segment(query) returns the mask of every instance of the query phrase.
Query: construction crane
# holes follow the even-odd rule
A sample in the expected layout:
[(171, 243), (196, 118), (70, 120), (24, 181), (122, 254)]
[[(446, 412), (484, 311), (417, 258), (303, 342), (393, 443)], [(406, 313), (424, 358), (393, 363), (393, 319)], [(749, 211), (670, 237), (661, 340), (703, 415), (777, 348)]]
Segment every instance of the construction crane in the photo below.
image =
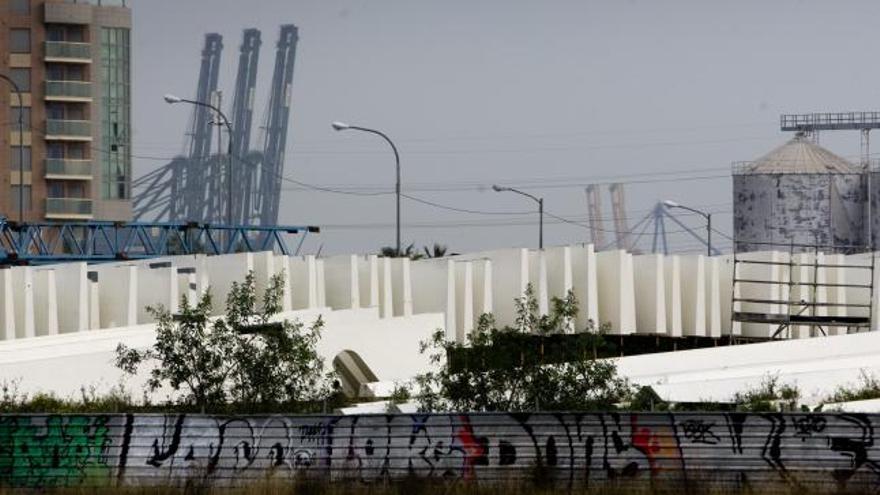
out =
[(256, 195), (254, 204), (260, 225), (273, 225), (277, 223), (280, 200), (281, 183), (283, 174), (285, 149), (289, 122), (292, 88), (292, 83), (296, 49), (298, 41), (298, 28), (292, 24), (282, 26), (276, 53), (275, 66), (270, 95), (269, 108), (265, 124), (265, 139), (261, 166), (258, 172), (260, 177), (259, 186), (255, 191)]
[[(281, 28), (262, 139), (262, 150), (256, 151), (250, 149), (251, 134), (260, 48), (262, 44), (260, 30), (245, 29), (240, 50), (238, 71), (233, 99), (232, 122), (232, 166), (221, 145), (222, 137), (219, 118), (211, 110), (200, 106), (194, 106), (187, 136), (187, 155), (175, 158), (172, 162), (133, 181), (133, 207), (135, 220), (194, 221), (212, 223), (227, 222), (226, 213), (231, 210), (232, 224), (269, 226), (277, 224), (291, 101), (293, 73), (298, 34), (297, 27), (291, 24)], [(195, 100), (222, 107), (221, 93), (218, 89), (220, 58), (222, 51), (222, 36), (213, 33), (206, 36)], [(233, 181), (235, 195), (231, 205), (226, 205), (229, 180)], [(211, 154), (214, 126), (217, 132), (218, 152)]]
[(609, 191), (611, 198), (612, 212), (614, 221), (617, 249), (631, 249), (632, 245), (630, 241), (629, 230), (626, 215), (626, 204), (624, 190), (624, 185), (620, 183), (609, 184)]
[(601, 225), (602, 220), (601, 197), (601, 189), (599, 184), (589, 184), (586, 189), (589, 224), (591, 236), (591, 242), (597, 247), (605, 245), (604, 236), (604, 231)]

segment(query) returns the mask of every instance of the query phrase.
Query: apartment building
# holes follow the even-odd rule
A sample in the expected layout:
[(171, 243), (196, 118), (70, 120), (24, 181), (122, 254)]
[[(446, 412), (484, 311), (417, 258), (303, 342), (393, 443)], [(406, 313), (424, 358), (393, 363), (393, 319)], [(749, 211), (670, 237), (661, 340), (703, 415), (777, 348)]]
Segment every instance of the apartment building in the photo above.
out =
[(131, 220), (131, 12), (125, 0), (1, 0), (0, 5), (0, 79), (4, 74), (20, 88), (24, 134), (19, 135), (19, 99), (8, 81), (0, 80), (0, 213), (11, 220), (40, 221), (105, 220)]

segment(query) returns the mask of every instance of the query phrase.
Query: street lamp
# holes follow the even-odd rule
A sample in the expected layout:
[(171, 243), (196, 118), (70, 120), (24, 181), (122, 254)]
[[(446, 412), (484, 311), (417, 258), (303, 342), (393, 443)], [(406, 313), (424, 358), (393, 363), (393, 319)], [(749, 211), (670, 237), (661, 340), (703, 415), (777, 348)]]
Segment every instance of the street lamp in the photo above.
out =
[(667, 208), (677, 208), (686, 210), (703, 216), (707, 222), (707, 252), (708, 256), (712, 256), (712, 243), (711, 239), (712, 233), (712, 228), (711, 213), (709, 213), (686, 206), (680, 204), (671, 200), (664, 200), (663, 203)]
[(23, 134), (24, 130), (23, 119), (23, 103), (22, 94), (19, 87), (16, 82), (4, 74), (0, 74), (0, 79), (3, 79), (11, 85), (17, 95), (18, 101), (18, 122), (19, 134), (18, 138), (19, 144), (19, 196), (18, 200), (19, 204), (19, 223), (24, 223), (24, 157)]
[(400, 160), (398, 151), (395, 145), (389, 137), (380, 131), (374, 129), (352, 125), (345, 123), (336, 121), (331, 123), (332, 128), (337, 131), (354, 130), (375, 134), (383, 138), (391, 147), (394, 153), (396, 165), (396, 181), (395, 185), (396, 199), (396, 255), (401, 256), (401, 181)]
[(222, 124), (226, 126), (229, 134), (229, 139), (227, 152), (228, 158), (227, 178), (228, 186), (227, 211), (227, 223), (230, 227), (233, 222), (233, 208), (232, 210), (233, 196), (232, 163), (233, 141), (233, 131), (229, 120), (225, 114), (216, 106), (203, 102), (186, 99), (171, 94), (167, 94), (163, 97), (166, 103), (170, 104), (187, 103), (192, 105), (205, 107), (210, 109), (217, 113), (223, 120)]
[(543, 198), (539, 198), (525, 192), (509, 187), (504, 187), (493, 184), (492, 189), (497, 192), (513, 192), (522, 195), (531, 199), (538, 203), (539, 211), (539, 249), (543, 250)]

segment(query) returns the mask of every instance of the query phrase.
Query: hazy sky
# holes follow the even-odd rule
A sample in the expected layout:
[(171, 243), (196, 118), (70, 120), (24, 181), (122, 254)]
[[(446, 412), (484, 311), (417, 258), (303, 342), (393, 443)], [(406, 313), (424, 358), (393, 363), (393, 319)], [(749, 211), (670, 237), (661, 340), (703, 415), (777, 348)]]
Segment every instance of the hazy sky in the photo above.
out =
[[(300, 29), (285, 173), (297, 181), (361, 192), (393, 191), (393, 154), (379, 137), (355, 132), (334, 133), (329, 124), (336, 119), (384, 130), (397, 142), (402, 158), (404, 192), (422, 199), (463, 209), (496, 212), (528, 212), (536, 207), (524, 197), (490, 191), (491, 183), (512, 185), (544, 198), (547, 211), (582, 222), (586, 219), (585, 184), (624, 180), (631, 225), (660, 199), (668, 198), (716, 212), (719, 229), (730, 233), (732, 200), (729, 166), (732, 161), (754, 159), (791, 137), (778, 130), (779, 114), (821, 111), (875, 110), (880, 68), (870, 55), (877, 44), (880, 1), (737, 1), (303, 0), (134, 0), (134, 154), (143, 157), (169, 157), (181, 151), (190, 109), (162, 104), (163, 93), (194, 96), (204, 33), (221, 32), (225, 47), (220, 85), (230, 107), (242, 29), (255, 26), (263, 31), (260, 78), (263, 90), (257, 97), (255, 126), (262, 121), (280, 24), (295, 23)], [(394, 195), (353, 196), (312, 191), (285, 182), (280, 215), (281, 223), (322, 225), (324, 231), (303, 246), (307, 252), (367, 252), (394, 243)], [(423, 245), (441, 241), (457, 251), (537, 244), (537, 215), (490, 215), (446, 211), (407, 200), (403, 201), (404, 241)], [(588, 241), (587, 229), (546, 219), (546, 245)], [(854, 160), (859, 152), (857, 132), (823, 133), (821, 144)], [(675, 226), (669, 225), (671, 247), (682, 252), (702, 249)], [(135, 159), (136, 177), (162, 164), (155, 159)], [(700, 218), (682, 217), (689, 225), (701, 226)], [(603, 217), (612, 217), (606, 196)]]

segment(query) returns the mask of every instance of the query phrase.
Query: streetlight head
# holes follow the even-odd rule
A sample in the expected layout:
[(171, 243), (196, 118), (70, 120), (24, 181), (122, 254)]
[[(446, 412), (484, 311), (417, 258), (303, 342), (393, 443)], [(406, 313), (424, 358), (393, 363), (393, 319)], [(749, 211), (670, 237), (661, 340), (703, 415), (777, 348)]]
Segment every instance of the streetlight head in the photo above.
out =
[(677, 202), (670, 200), (664, 200), (663, 203), (663, 205), (669, 208), (675, 208), (680, 206)]
[(336, 121), (331, 123), (331, 125), (334, 130), (339, 131), (350, 129), (351, 125), (342, 122)]
[(506, 190), (506, 188), (501, 187), (497, 185), (492, 185), (492, 189), (496, 192), (501, 192)]
[(173, 95), (169, 94), (165, 94), (167, 95), (164, 95), (164, 100), (169, 104), (174, 104), (179, 103), (183, 101), (180, 97)]

